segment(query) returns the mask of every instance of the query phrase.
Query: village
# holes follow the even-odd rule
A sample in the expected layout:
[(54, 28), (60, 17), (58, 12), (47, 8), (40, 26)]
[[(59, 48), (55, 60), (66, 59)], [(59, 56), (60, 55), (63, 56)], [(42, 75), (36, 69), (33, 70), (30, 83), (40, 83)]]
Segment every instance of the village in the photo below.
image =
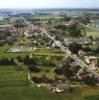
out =
[[(2, 77), (0, 81), (0, 86), (14, 85), (15, 80), (15, 84), (19, 85), (28, 84), (33, 87), (41, 88), (45, 88), (52, 92), (57, 93), (71, 93), (75, 91), (75, 87), (92, 86), (98, 86), (99, 84), (99, 37), (97, 28), (97, 24), (95, 27), (94, 19), (94, 18), (91, 17), (96, 15), (92, 14), (89, 14), (88, 18), (85, 13), (81, 15), (71, 16), (64, 14), (59, 13), (59, 14), (48, 13), (48, 14), (44, 13), (40, 14), (26, 14), (10, 15), (5, 18), (1, 19), (0, 22), (2, 20), (6, 22), (5, 24), (0, 23), (0, 68), (10, 68), (9, 66), (15, 71), (16, 75), (18, 78), (9, 75), (13, 81), (13, 82), (8, 78), (9, 79), (9, 83), (8, 84), (6, 80), (3, 85), (2, 81), (8, 77), (6, 75), (0, 77)], [(96, 28), (97, 32), (96, 35), (90, 33), (94, 31)], [(20, 76), (18, 76), (18, 72)], [(95, 19), (96, 20), (95, 21), (99, 19)]]

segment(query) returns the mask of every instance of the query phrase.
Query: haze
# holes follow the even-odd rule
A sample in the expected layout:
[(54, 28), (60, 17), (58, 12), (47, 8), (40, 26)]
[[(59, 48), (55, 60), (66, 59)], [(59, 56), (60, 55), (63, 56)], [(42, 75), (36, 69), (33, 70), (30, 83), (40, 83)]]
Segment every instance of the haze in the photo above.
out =
[(0, 8), (99, 8), (99, 0), (0, 0)]

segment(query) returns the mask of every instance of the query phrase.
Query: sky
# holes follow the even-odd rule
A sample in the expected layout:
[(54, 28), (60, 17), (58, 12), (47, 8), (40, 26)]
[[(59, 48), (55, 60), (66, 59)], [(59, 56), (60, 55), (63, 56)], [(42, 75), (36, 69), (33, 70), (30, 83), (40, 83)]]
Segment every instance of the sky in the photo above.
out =
[(99, 8), (99, 0), (0, 0), (0, 8)]

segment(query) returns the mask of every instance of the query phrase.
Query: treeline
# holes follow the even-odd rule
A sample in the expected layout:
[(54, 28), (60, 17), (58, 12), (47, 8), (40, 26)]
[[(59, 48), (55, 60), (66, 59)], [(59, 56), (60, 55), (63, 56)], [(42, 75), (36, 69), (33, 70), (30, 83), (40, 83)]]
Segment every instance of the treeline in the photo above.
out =
[[(61, 60), (61, 57), (53, 57), (49, 58), (51, 57), (41, 56), (33, 56), (31, 59), (29, 55), (25, 56), (24, 58), (20, 56), (18, 56), (15, 58), (4, 58), (0, 59), (0, 65), (16, 65), (14, 64), (20, 63), (24, 63), (26, 65), (33, 65), (31, 64), (35, 65), (46, 66), (57, 66), (59, 64), (59, 60)], [(18, 63), (16, 63), (16, 62), (17, 62)]]

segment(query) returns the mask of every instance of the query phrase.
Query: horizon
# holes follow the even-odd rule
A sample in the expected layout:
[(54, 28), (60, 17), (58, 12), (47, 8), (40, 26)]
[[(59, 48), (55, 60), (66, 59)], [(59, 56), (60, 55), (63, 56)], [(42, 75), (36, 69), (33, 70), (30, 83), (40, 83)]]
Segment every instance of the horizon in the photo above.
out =
[(56, 7), (58, 8), (0, 8), (0, 10), (40, 10), (38, 9), (42, 10), (46, 10), (47, 9), (49, 10), (53, 9), (51, 10), (55, 9), (59, 9), (70, 10), (74, 9), (74, 10), (78, 9), (85, 10), (83, 9), (88, 10), (86, 9), (92, 10), (90, 9), (95, 10), (99, 10), (99, 8), (60, 8)]

